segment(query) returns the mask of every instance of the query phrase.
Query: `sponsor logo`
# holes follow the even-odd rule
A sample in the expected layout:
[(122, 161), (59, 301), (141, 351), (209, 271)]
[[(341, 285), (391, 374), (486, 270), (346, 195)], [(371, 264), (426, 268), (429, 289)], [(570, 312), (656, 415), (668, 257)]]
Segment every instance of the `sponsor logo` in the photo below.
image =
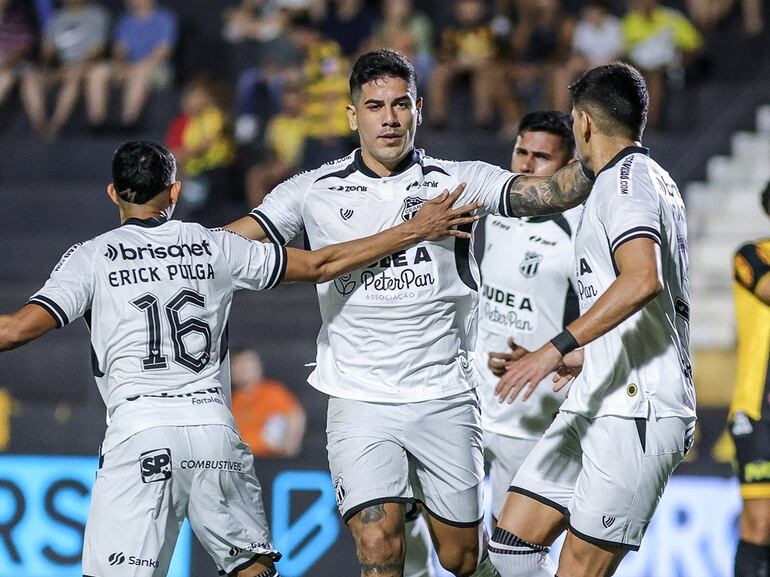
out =
[(745, 483), (749, 483), (761, 481), (766, 481), (770, 480), (770, 461), (755, 461), (746, 464), (744, 469), (743, 480)]
[(498, 219), (494, 219), (493, 221), (492, 219), (492, 226), (495, 227), (500, 228), (504, 230), (510, 230), (511, 226), (505, 223)]
[(123, 552), (116, 552), (109, 555), (108, 560), (110, 566), (115, 566), (123, 564), (127, 560)]
[(334, 285), (336, 289), (340, 294), (344, 296), (348, 295), (353, 292), (356, 286), (356, 281), (352, 279), (352, 274), (348, 273), (349, 274), (342, 275), (334, 279)]
[(354, 212), (352, 209), (347, 209), (340, 208), (339, 213), (342, 219), (346, 221), (350, 219), (353, 216)]
[(410, 220), (419, 210), (426, 201), (426, 199), (415, 197), (405, 197), (402, 210), (402, 219), (406, 221)]
[(366, 192), (368, 189), (368, 187), (361, 185), (341, 185), (337, 186), (331, 186), (327, 188), (333, 191), (354, 192)]
[(239, 462), (228, 460), (181, 460), (180, 465), (181, 469), (219, 470), (222, 471), (233, 471), (238, 472), (242, 471), (242, 464)]
[(533, 252), (526, 251), (524, 258), (519, 266), (519, 272), (526, 278), (533, 278), (537, 273), (539, 266), (543, 259), (543, 255)]
[(631, 397), (635, 397), (638, 392), (638, 386), (634, 383), (630, 383), (627, 387), (626, 391), (628, 396)]
[(416, 180), (408, 185), (405, 189), (408, 191), (414, 188), (426, 187), (429, 188), (438, 188), (439, 184), (437, 181), (425, 181), (421, 182)]
[(733, 436), (745, 436), (751, 434), (753, 431), (753, 427), (747, 415), (742, 412), (738, 412), (735, 417), (731, 426), (731, 431)]
[(335, 497), (337, 505), (341, 508), (346, 496), (346, 488), (345, 490), (343, 479), (341, 475), (334, 478), (334, 485)]
[(582, 276), (584, 274), (591, 273), (593, 272), (591, 268), (588, 264), (585, 258), (580, 258), (579, 261), (579, 265), (578, 276)]
[(156, 394), (145, 394), (126, 398), (127, 401), (135, 401), (141, 398), (162, 398), (173, 399), (188, 398), (198, 396), (214, 394), (221, 394), (221, 389), (218, 387), (214, 387), (203, 390), (180, 394), (170, 394), (165, 392)]
[(162, 448), (142, 453), (139, 458), (141, 479), (143, 483), (147, 483), (165, 481), (171, 478), (172, 472), (171, 456), (170, 449), (166, 448)]
[(676, 315), (678, 316), (687, 322), (689, 322), (690, 318), (690, 308), (687, 302), (684, 301), (681, 297), (677, 297), (675, 301), (675, 307)]
[(622, 163), (619, 172), (619, 186), (620, 194), (624, 195), (628, 195), (632, 193), (630, 174), (631, 169), (634, 159), (633, 155), (627, 157)]
[(616, 518), (615, 517), (607, 516), (603, 516), (602, 519), (602, 523), (605, 528), (608, 528), (612, 526), (616, 520)]
[(239, 555), (241, 551), (238, 547), (232, 546), (229, 550), (229, 556), (231, 557), (235, 557)]
[(528, 240), (532, 242), (538, 243), (547, 246), (556, 246), (557, 243), (554, 241), (550, 241), (541, 237), (537, 235), (531, 235)]
[(191, 400), (191, 405), (202, 405), (214, 403), (224, 405), (222, 399), (216, 396), (212, 396), (208, 397), (198, 398), (193, 397)]
[(155, 245), (149, 242), (144, 246), (131, 247), (119, 242), (117, 249), (113, 246), (108, 244), (107, 251), (104, 256), (114, 261), (119, 257), (124, 261), (143, 260), (147, 258), (157, 259), (178, 258), (185, 256), (201, 256), (205, 255), (212, 256), (209, 241), (203, 240), (199, 243), (190, 243), (163, 245)]

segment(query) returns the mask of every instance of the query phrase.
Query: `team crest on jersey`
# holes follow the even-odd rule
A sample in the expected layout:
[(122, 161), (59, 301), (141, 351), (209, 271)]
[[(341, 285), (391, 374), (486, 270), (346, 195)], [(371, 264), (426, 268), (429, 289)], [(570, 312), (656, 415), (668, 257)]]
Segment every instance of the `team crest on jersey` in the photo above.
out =
[(524, 258), (519, 266), (519, 272), (526, 278), (531, 278), (536, 275), (540, 264), (543, 259), (543, 255), (538, 253), (527, 251), (525, 254)]
[(337, 291), (343, 296), (350, 295), (348, 294), (352, 293), (356, 286), (356, 281), (352, 279), (352, 274), (348, 273), (340, 276), (334, 279), (334, 285)]
[(350, 219), (353, 215), (354, 214), (354, 210), (345, 208), (339, 208), (339, 213), (342, 219), (346, 221)]
[(402, 211), (402, 217), (404, 221), (410, 220), (420, 209), (426, 201), (426, 199), (410, 196), (405, 198)]
[(346, 496), (346, 491), (343, 480), (341, 475), (334, 478), (334, 485), (335, 497), (338, 507), (341, 508)]

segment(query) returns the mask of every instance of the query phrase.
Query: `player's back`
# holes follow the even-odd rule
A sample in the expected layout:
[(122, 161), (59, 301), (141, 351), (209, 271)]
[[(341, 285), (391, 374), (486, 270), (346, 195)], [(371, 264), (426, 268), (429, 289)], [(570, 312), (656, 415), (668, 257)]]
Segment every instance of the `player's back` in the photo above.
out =
[(79, 316), (84, 316), (91, 331), (93, 371), (111, 421), (126, 416), (118, 428), (133, 428), (154, 420), (169, 424), (186, 424), (178, 421), (229, 421), (229, 373), (221, 368), (227, 354), (226, 328), (233, 292), (239, 288), (265, 288), (279, 281), (283, 250), (248, 241), (228, 231), (207, 229), (197, 224), (155, 219), (142, 220), (130, 219), (122, 226), (70, 249), (58, 264), (45, 287), (30, 300), (45, 306), (62, 325)]

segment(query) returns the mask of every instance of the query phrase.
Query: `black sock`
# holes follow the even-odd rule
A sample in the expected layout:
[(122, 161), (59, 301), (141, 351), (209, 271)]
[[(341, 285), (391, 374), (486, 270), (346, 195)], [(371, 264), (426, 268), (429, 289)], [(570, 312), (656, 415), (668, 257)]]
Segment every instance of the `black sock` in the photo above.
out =
[(738, 546), (735, 561), (734, 577), (770, 577), (770, 547), (765, 545), (756, 545), (740, 540)]

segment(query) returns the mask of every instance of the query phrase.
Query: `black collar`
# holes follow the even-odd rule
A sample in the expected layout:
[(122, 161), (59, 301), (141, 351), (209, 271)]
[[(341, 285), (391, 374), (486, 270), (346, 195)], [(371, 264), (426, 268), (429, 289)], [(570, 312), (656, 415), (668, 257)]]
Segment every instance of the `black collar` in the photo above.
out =
[[(388, 176), (395, 176), (404, 172), (415, 164), (420, 164), (422, 160), (422, 153), (414, 148), (411, 153), (406, 155), (394, 168)], [(353, 164), (357, 170), (366, 176), (372, 178), (383, 178), (370, 169), (363, 160), (362, 156), (361, 149), (356, 149)]]
[(603, 172), (612, 168), (624, 158), (630, 155), (640, 153), (649, 156), (649, 148), (638, 146), (629, 146), (624, 148), (613, 157), (596, 175), (597, 177)]
[(166, 215), (162, 215), (157, 217), (151, 217), (146, 219), (132, 218), (126, 220), (121, 226), (134, 225), (146, 228), (151, 228), (159, 226), (165, 223), (169, 220)]

